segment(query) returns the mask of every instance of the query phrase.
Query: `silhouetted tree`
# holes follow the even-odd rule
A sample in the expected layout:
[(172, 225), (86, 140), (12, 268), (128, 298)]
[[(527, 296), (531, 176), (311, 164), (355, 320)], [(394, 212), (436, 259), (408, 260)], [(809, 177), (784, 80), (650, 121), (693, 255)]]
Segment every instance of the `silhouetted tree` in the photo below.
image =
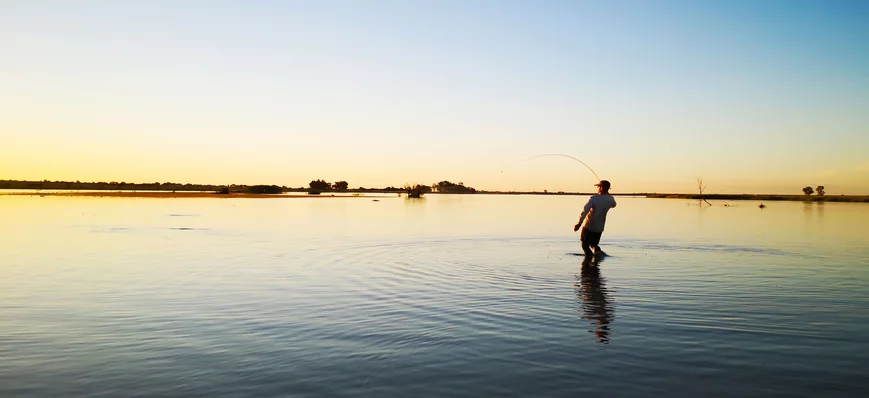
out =
[(821, 185), (816, 188), (816, 192), (818, 196), (824, 196), (825, 194), (825, 187)]
[(813, 188), (809, 186), (802, 188), (803, 193), (808, 196), (813, 194), (814, 192)]
[(319, 192), (326, 191), (330, 190), (331, 186), (331, 184), (321, 179), (316, 180), (312, 181), (309, 184), (309, 190), (312, 192)]
[(409, 199), (410, 198), (421, 198), (424, 193), (431, 192), (431, 187), (419, 184), (412, 185), (408, 184), (404, 184), (404, 189)]
[[(707, 185), (705, 181), (701, 177), (697, 177), (697, 181), (699, 193), (701, 196), (705, 190)], [(710, 207), (712, 204), (708, 202), (709, 201), (702, 197), (699, 203), (702, 207), (703, 202), (707, 203)]]
[(248, 188), (248, 193), (259, 194), (278, 194), (282, 193), (281, 187), (274, 185), (255, 185)]
[(474, 193), (477, 191), (473, 188), (467, 187), (461, 182), (457, 184), (452, 183), (448, 181), (442, 181), (432, 185), (432, 186), (437, 192), (444, 193)]
[(346, 191), (348, 188), (348, 182), (344, 181), (339, 181), (332, 184), (332, 188), (335, 190), (340, 191)]

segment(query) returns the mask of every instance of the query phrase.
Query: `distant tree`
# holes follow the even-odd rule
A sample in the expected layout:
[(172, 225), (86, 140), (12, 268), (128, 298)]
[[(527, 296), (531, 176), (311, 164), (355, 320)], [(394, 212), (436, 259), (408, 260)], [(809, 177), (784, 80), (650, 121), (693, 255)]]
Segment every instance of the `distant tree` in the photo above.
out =
[(331, 184), (321, 179), (317, 179), (319, 180), (314, 180), (309, 183), (309, 190), (312, 192), (318, 192), (327, 191), (331, 189)]
[(248, 187), (247, 192), (255, 194), (278, 194), (282, 193), (281, 187), (274, 185), (256, 185)]
[[(697, 177), (697, 182), (698, 186), (699, 194), (702, 195), (706, 188), (707, 184), (702, 178), (703, 177)], [(704, 202), (711, 206), (713, 205), (704, 198), (701, 198), (700, 202), (698, 203), (702, 206), (703, 201)]]
[(348, 188), (348, 182), (344, 181), (339, 181), (332, 184), (332, 188), (337, 191), (346, 191)]
[(467, 187), (462, 183), (454, 184), (449, 181), (442, 181), (432, 185), (432, 186), (437, 192), (444, 193), (474, 193), (476, 192), (475, 188)]
[(808, 196), (812, 195), (814, 193), (814, 189), (812, 187), (808, 186), (802, 189), (803, 193)]
[(817, 195), (820, 196), (824, 196), (825, 194), (825, 187), (821, 185), (822, 186), (817, 186), (816, 191)]
[(408, 184), (404, 184), (404, 189), (406, 193), (408, 198), (422, 198), (423, 194), (431, 191), (431, 187), (419, 184), (412, 185)]

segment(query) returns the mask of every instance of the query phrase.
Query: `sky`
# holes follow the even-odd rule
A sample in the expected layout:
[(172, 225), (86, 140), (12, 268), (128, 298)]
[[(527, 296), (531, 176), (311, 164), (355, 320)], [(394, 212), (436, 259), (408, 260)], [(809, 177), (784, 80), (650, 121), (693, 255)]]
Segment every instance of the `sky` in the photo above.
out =
[(618, 192), (696, 192), (698, 176), (706, 180), (708, 193), (800, 193), (802, 187), (824, 185), (828, 194), (869, 194), (869, 1), (364, 1), (88, 1), (0, 1), (0, 179), (266, 184), (306, 186), (312, 179), (347, 180), (351, 187), (377, 187), (447, 180), (486, 190), (590, 191), (597, 179), (584, 166), (563, 156), (524, 160), (541, 153), (562, 153), (581, 159)]

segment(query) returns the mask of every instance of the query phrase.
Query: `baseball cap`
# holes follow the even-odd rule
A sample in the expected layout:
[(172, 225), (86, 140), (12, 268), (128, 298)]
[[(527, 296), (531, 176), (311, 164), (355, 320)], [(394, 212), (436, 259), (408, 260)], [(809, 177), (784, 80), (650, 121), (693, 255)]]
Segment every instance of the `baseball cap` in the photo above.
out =
[(609, 190), (611, 185), (609, 181), (605, 180), (600, 180), (600, 182), (596, 184), (593, 185), (601, 187), (604, 189)]

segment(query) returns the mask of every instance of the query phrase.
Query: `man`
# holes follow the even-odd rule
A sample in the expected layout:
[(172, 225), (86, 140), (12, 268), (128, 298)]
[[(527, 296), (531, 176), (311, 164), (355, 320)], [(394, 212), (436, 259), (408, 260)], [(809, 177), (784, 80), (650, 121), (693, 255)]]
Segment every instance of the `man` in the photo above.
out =
[(597, 184), (594, 185), (598, 187), (598, 194), (591, 196), (584, 207), (578, 223), (574, 227), (574, 231), (578, 231), (584, 220), (585, 224), (582, 229), (581, 236), (582, 248), (585, 255), (589, 257), (598, 254), (603, 254), (599, 246), (600, 239), (605, 226), (607, 212), (612, 208), (616, 207), (616, 202), (613, 196), (609, 194), (610, 186), (610, 182), (606, 180), (602, 180)]

